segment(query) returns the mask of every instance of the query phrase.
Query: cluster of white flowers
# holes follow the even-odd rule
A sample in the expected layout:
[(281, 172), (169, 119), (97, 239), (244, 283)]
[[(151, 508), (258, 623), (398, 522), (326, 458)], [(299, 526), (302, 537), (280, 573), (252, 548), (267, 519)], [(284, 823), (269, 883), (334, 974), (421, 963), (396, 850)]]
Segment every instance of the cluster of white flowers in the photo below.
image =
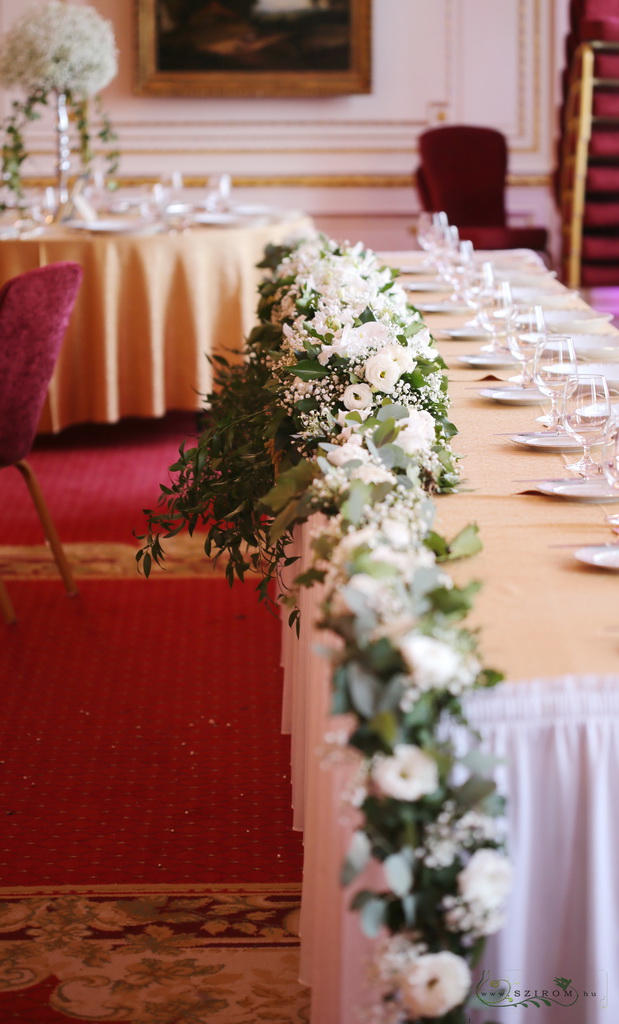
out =
[[(375, 964), (385, 998), (365, 1016), (368, 1024), (394, 1024), (443, 1017), (465, 1000), (472, 980), (466, 957), (475, 940), (498, 928), (509, 881), (509, 861), (495, 849), (502, 844), (495, 819), (475, 807), (464, 812), (451, 796), (450, 755), (424, 724), (415, 734), (414, 717), (439, 714), (435, 709), (455, 706), (461, 694), (477, 685), (483, 671), (471, 636), (444, 615), (431, 613), (431, 594), (457, 598), (451, 576), (437, 564), (430, 535), (435, 510), (428, 496), (451, 454), (441, 427), (447, 406), (441, 367), (432, 338), (387, 269), (360, 246), (341, 248), (321, 237), (300, 245), (275, 271), (280, 286), (271, 291), (270, 324), (282, 329), (280, 350), (270, 357), (270, 392), (294, 425), (290, 435), (298, 452), (313, 463), (314, 474), (307, 486), (304, 508), (328, 512), (312, 532), (313, 576), (324, 581), (323, 624), (343, 641), (333, 653), (338, 711), (346, 711), (345, 728), (326, 734), (323, 755), (326, 763), (341, 762), (343, 746), (355, 752), (341, 813), (367, 819), (355, 832), (356, 846), (347, 859), (354, 876), (375, 849), (392, 848), (385, 862), (386, 906), (400, 897), (403, 909), (423, 874), (459, 869), (456, 884), (436, 881), (443, 894), (436, 907), (460, 954), (441, 948), (435, 934), (398, 932), (383, 943)], [(410, 834), (399, 849), (391, 846), (400, 812), (402, 836)], [(377, 741), (366, 746), (364, 737), (376, 727)]]
[(446, 896), (443, 901), (446, 925), (450, 931), (463, 933), (467, 944), (472, 944), (477, 938), (495, 933), (503, 925), (505, 917), (504, 906), (512, 884), (512, 865), (504, 855), (493, 849), (483, 848), (475, 851), (457, 878), (459, 896)]
[(448, 951), (430, 953), (418, 936), (399, 933), (380, 943), (376, 963), (376, 971), (382, 987), (392, 994), (392, 998), (373, 1008), (370, 1015), (364, 1017), (365, 1024), (400, 1024), (412, 1020), (441, 1017), (463, 1002), (467, 995), (471, 984), (471, 975), (468, 965), (462, 957)]
[(0, 48), (0, 81), (7, 87), (21, 86), (29, 95), (40, 89), (44, 93), (51, 91), (70, 92), (75, 99), (84, 99), (98, 92), (108, 84), (117, 73), (117, 53), (112, 25), (93, 8), (53, 0), (43, 7), (35, 8), (22, 17), (6, 35)]

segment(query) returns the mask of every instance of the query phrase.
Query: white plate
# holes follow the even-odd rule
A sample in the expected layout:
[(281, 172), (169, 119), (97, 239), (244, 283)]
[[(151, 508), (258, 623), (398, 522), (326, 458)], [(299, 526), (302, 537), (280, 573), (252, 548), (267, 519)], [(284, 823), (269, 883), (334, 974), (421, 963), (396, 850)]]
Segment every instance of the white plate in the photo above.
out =
[(572, 339), (579, 358), (607, 363), (619, 361), (619, 334), (585, 334), (573, 333)]
[(535, 432), (515, 434), (510, 437), (510, 440), (515, 443), (536, 450), (542, 450), (554, 453), (580, 451), (583, 447), (576, 440), (565, 434), (559, 434), (555, 432), (549, 432), (535, 431)]
[(480, 389), (478, 393), (482, 397), (506, 404), (519, 405), (539, 405), (544, 399), (540, 391), (536, 388), (522, 388), (507, 386), (499, 386)]
[(441, 335), (452, 340), (487, 340), (489, 336), (482, 328), (474, 326), (463, 327), (448, 329), (442, 329), (440, 332)]
[(427, 275), (434, 269), (431, 264), (425, 263), (400, 265), (388, 263), (387, 265), (391, 266), (395, 269), (402, 275), (416, 275), (420, 274)]
[(80, 230), (94, 233), (109, 234), (138, 233), (154, 233), (161, 230), (161, 225), (155, 222), (143, 220), (139, 218), (124, 218), (99, 219), (90, 221), (71, 220), (64, 222), (61, 226), (76, 230)]
[(457, 361), (463, 364), (471, 367), (492, 368), (503, 368), (516, 366), (517, 362), (512, 356), (506, 355), (487, 353), (474, 353), (457, 357)]
[(584, 375), (591, 374), (604, 376), (609, 384), (614, 384), (619, 383), (619, 366), (615, 363), (602, 363), (588, 362), (579, 369), (579, 373)]
[(550, 310), (573, 311), (581, 309), (575, 299), (576, 294), (565, 290), (561, 291), (540, 291), (536, 289), (513, 288), (512, 293), (515, 302), (522, 305), (538, 305), (545, 311)]
[(499, 279), (508, 280), (513, 287), (534, 288), (544, 288), (553, 282), (556, 277), (556, 272), (552, 271), (545, 271), (541, 270), (536, 273), (533, 269), (529, 272), (521, 272), (506, 268), (498, 270), (496, 275)]
[(544, 310), (544, 320), (547, 327), (552, 333), (569, 334), (576, 333), (584, 328), (587, 332), (596, 333), (603, 331), (613, 315), (612, 313), (602, 313), (587, 309), (576, 309), (568, 311), (554, 310)]
[(414, 302), (415, 307), (420, 311), (425, 313), (448, 314), (461, 315), (470, 312), (469, 307), (462, 305), (458, 305), (448, 302), (426, 303), (420, 303)]
[(451, 285), (443, 281), (433, 279), (425, 281), (402, 282), (402, 287), (406, 290), (412, 292), (449, 292), (451, 289)]
[(594, 477), (585, 479), (545, 480), (537, 482), (536, 489), (545, 494), (577, 501), (602, 503), (619, 501), (619, 491), (612, 487), (601, 478)]
[(196, 212), (193, 216), (194, 222), (201, 225), (226, 226), (233, 226), (241, 224), (244, 219), (238, 213), (211, 211), (205, 211), (203, 212)]
[(590, 546), (577, 549), (574, 553), (574, 557), (581, 562), (604, 569), (619, 571), (619, 544), (609, 544), (611, 545)]
[(282, 212), (274, 208), (264, 204), (238, 204), (234, 203), (231, 208), (232, 212), (237, 215), (243, 217), (252, 217), (273, 215)]

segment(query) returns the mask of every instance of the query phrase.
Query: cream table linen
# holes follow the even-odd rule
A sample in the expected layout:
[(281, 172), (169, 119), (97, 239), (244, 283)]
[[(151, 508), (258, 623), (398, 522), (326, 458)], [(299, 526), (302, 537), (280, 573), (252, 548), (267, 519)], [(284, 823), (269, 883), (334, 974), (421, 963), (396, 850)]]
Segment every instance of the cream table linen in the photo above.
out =
[(233, 353), (232, 358), (241, 358), (244, 339), (254, 325), (258, 283), (263, 273), (255, 268), (269, 242), (277, 243), (313, 231), (310, 219), (300, 217), (271, 224), (220, 228), (200, 228), (178, 234), (98, 234), (64, 228), (52, 228), (37, 237), (0, 241), (0, 283), (24, 271), (59, 260), (74, 260), (84, 268), (83, 282), (54, 374), (39, 430), (54, 432), (73, 424), (88, 422), (114, 422), (125, 416), (162, 416), (168, 410), (191, 410), (201, 408), (200, 396), (211, 390), (212, 374), (206, 355)]
[[(500, 406), (477, 396), (490, 374), (507, 380), (509, 372), (466, 369), (453, 358), (459, 353), (478, 351), (482, 342), (440, 341), (451, 381), (452, 417), (460, 430), (453, 447), (462, 455), (463, 493), (437, 498), (438, 529), (450, 537), (470, 521), (477, 521), (485, 548), (479, 555), (449, 567), (458, 582), (479, 579), (484, 583), (468, 625), (480, 628), (484, 661), (517, 682), (471, 700), (470, 712), (489, 747), (508, 757), (499, 779), (509, 796), (517, 882), (506, 929), (490, 946), (483, 966), (496, 978), (510, 976), (528, 987), (568, 976), (590, 993), (597, 984), (596, 998), (583, 996), (574, 1008), (530, 1009), (539, 1024), (596, 1024), (619, 1015), (619, 868), (615, 867), (619, 840), (612, 810), (617, 806), (611, 783), (619, 766), (619, 576), (577, 564), (571, 553), (576, 546), (611, 541), (605, 510), (619, 507), (583, 504), (525, 493), (530, 478), (566, 476), (564, 455), (518, 449), (505, 434), (536, 428), (537, 407)], [(330, 680), (326, 661), (314, 651), (326, 638), (312, 628), (320, 594), (303, 596), (304, 623), (299, 644), (285, 640), (285, 725), (292, 730), (295, 824), (305, 830), (305, 868), (301, 924), (302, 980), (312, 986), (312, 1024), (358, 1024), (358, 1008), (372, 1003), (372, 989), (366, 972), (372, 945), (361, 936), (357, 916), (346, 909), (351, 895), (339, 889), (338, 872), (353, 825), (340, 797), (352, 771), (346, 764), (324, 765), (324, 734), (335, 726), (328, 714)], [(465, 317), (425, 315), (432, 331), (463, 324)], [(510, 1020), (514, 1010), (471, 1010), (471, 1020)], [(308, 552), (309, 523), (298, 532), (297, 548), (303, 568)], [(419, 260), (420, 253), (389, 254), (395, 266)]]

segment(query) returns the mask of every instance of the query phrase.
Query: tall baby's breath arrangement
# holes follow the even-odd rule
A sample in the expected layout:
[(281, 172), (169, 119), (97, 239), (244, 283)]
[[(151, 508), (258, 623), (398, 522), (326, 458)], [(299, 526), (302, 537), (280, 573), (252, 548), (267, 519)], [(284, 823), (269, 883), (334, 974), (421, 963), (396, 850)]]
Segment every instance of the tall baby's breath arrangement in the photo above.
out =
[[(70, 118), (77, 132), (79, 158), (83, 169), (88, 169), (93, 157), (89, 119), (89, 99), (94, 96), (101, 125), (96, 135), (103, 144), (112, 143), (116, 137), (101, 104), (99, 93), (117, 73), (117, 52), (112, 25), (92, 8), (52, 0), (44, 6), (30, 11), (13, 26), (0, 45), (0, 83), (8, 88), (21, 88), (26, 94), (25, 99), (13, 101), (11, 113), (4, 123), (5, 134), (2, 149), (2, 172), (4, 183), (18, 195), (22, 192), (21, 171), (28, 154), (24, 136), (27, 124), (41, 117), (41, 108), (47, 105), (51, 96), (64, 96)], [(118, 152), (112, 151), (107, 154), (111, 167), (117, 164)]]

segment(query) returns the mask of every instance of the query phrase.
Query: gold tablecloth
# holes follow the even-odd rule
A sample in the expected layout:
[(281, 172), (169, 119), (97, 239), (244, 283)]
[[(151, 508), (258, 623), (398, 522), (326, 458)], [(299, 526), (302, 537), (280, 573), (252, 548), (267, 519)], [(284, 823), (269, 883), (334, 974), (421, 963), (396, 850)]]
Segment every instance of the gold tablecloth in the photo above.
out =
[(56, 432), (69, 425), (87, 422), (114, 422), (125, 416), (160, 416), (169, 410), (192, 410), (200, 407), (200, 395), (210, 391), (212, 376), (206, 354), (241, 353), (244, 338), (255, 323), (256, 289), (262, 273), (255, 268), (267, 244), (304, 234), (312, 229), (311, 220), (301, 217), (265, 225), (217, 228), (196, 228), (186, 233), (145, 235), (133, 234), (100, 235), (55, 227), (34, 238), (0, 241), (0, 284), (19, 273), (56, 261), (71, 260), (83, 266), (84, 278), (51, 384), (39, 430)]

